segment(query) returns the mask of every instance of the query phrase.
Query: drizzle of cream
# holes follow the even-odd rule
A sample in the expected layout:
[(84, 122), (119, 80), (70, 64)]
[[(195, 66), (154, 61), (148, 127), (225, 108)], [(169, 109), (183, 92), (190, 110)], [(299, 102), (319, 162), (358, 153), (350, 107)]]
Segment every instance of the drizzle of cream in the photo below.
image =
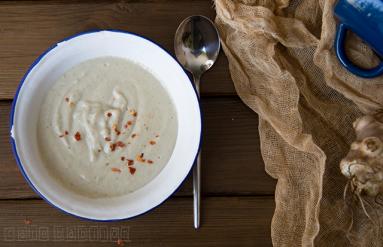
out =
[[(100, 154), (99, 150), (103, 150), (104, 153), (110, 153), (111, 151), (110, 144), (118, 141), (124, 126), (123, 120), (129, 115), (128, 110), (128, 102), (126, 96), (125, 96), (115, 88), (112, 92), (112, 96), (109, 104), (105, 104), (98, 102), (92, 102), (83, 100), (76, 95), (76, 101), (69, 101), (73, 103), (73, 107), (62, 107), (61, 113), (55, 114), (55, 127), (57, 134), (60, 134), (61, 129), (63, 129), (63, 121), (67, 120), (69, 122), (64, 125), (76, 127), (71, 128), (71, 133), (74, 133), (78, 131), (81, 133), (81, 138), (86, 142), (90, 164), (97, 159)], [(65, 145), (69, 145), (66, 138), (63, 138)], [(105, 141), (109, 137), (111, 141)], [(116, 134), (120, 131), (120, 135)]]

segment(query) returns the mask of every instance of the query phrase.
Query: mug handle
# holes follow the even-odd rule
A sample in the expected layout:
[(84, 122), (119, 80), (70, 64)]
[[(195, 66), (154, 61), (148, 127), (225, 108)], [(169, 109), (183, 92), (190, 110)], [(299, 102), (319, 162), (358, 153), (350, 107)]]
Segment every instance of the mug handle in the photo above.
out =
[(335, 39), (335, 48), (336, 54), (342, 65), (348, 70), (352, 73), (358, 76), (366, 78), (371, 78), (376, 77), (382, 74), (383, 74), (383, 62), (382, 62), (377, 66), (375, 68), (369, 69), (363, 69), (358, 67), (351, 62), (346, 55), (345, 52), (344, 46), (346, 34), (348, 29), (346, 25), (342, 23), (341, 22), (338, 27)]

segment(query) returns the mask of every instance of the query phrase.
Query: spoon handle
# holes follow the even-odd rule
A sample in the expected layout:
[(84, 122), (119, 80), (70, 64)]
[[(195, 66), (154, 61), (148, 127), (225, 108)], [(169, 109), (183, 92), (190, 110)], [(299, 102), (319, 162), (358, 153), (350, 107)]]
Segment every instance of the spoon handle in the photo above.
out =
[(193, 170), (193, 186), (194, 204), (194, 208), (193, 206), (194, 212), (194, 225), (195, 229), (198, 229), (200, 225), (200, 194), (201, 192), (200, 187), (201, 183), (200, 178), (201, 173), (200, 170), (200, 163), (201, 157), (199, 152), (197, 159), (197, 163), (194, 165)]
[[(198, 154), (196, 163), (193, 168), (193, 193), (194, 199), (193, 203), (194, 219), (194, 229), (198, 229), (200, 225), (200, 198), (201, 190), (201, 173), (200, 169), (201, 163), (201, 149)], [(194, 76), (194, 83), (199, 98), (200, 96), (200, 80), (199, 76)]]

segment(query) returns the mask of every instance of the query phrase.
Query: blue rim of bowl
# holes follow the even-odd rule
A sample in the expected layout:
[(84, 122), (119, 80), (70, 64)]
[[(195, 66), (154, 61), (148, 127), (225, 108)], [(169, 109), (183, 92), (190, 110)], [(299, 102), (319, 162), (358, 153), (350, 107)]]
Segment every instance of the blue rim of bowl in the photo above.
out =
[[(197, 93), (195, 86), (190, 79), (188, 75), (176, 58), (160, 45), (154, 41), (144, 36), (135, 33), (122, 30), (112, 29), (103, 29), (101, 30), (91, 30), (78, 33), (74, 35), (68, 37), (55, 44), (50, 47), (45, 51), (33, 62), (24, 75), (19, 84), (16, 91), (12, 104), (10, 114), (10, 122), (9, 127), (10, 139), (13, 155), (20, 170), (24, 178), (35, 193), (41, 197), (42, 199), (55, 208), (56, 208), (68, 215), (76, 217), (80, 219), (98, 222), (112, 222), (125, 220), (132, 219), (139, 216), (143, 215), (153, 210), (161, 205), (168, 199), (178, 190), (185, 180), (189, 174), (196, 162), (196, 160), (201, 148), (202, 138), (202, 112), (200, 98)], [(57, 205), (50, 201), (36, 189), (32, 182), (27, 175), (20, 160), (16, 147), (16, 143), (12, 135), (12, 131), (14, 120), (14, 114), (15, 108), (18, 98), (19, 92), (23, 85), (25, 80), (33, 68), (51, 51), (57, 47), (59, 43), (73, 39), (80, 36), (104, 31), (127, 34), (135, 36), (141, 38), (150, 42), (167, 53), (178, 65), (188, 78), (191, 84), (197, 99), (200, 115), (200, 126), (201, 126), (198, 149), (192, 164), (186, 176), (182, 180), (178, 186), (171, 194), (158, 204), (144, 212), (130, 217), (115, 219), (96, 219), (84, 217), (67, 211), (61, 208)]]

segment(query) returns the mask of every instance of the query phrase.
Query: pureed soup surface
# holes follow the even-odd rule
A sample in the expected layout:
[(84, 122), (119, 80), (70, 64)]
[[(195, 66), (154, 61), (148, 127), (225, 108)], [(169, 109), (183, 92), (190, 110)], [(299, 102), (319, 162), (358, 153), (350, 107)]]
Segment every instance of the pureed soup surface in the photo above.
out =
[(40, 153), (51, 175), (58, 179), (64, 186), (82, 195), (95, 198), (100, 197), (110, 197), (123, 195), (138, 189), (154, 178), (162, 170), (169, 160), (175, 145), (177, 134), (177, 118), (175, 109), (171, 99), (159, 81), (148, 71), (139, 65), (124, 59), (112, 57), (102, 57), (87, 61), (74, 67), (61, 76), (46, 96), (41, 109), (38, 127), (38, 140)]

